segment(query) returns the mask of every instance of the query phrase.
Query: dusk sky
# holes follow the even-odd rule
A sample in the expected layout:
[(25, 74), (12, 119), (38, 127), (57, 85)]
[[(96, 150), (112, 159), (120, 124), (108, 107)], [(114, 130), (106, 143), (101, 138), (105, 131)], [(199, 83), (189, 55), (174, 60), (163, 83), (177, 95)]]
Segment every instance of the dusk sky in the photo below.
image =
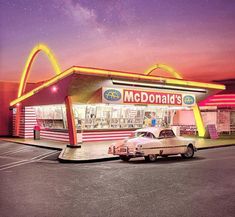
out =
[[(140, 73), (150, 66), (157, 63), (164, 63), (178, 70), (185, 79), (209, 82), (213, 80), (235, 78), (235, 0), (0, 0), (0, 80), (19, 81), (25, 62), (31, 50), (36, 44), (41, 42), (46, 44), (51, 48), (59, 62), (62, 71), (74, 65), (97, 67), (111, 69), (136, 72)], [(40, 53), (32, 68), (30, 81), (47, 79), (54, 75), (50, 64), (44, 54)], [(165, 75), (160, 71), (156, 70), (155, 74)]]

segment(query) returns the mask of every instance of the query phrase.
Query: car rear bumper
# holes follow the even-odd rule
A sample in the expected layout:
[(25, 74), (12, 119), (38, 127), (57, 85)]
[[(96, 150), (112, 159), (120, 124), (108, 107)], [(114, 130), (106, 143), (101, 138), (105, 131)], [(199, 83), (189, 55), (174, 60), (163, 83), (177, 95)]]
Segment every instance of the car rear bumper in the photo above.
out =
[(127, 147), (116, 148), (114, 147), (110, 147), (108, 153), (109, 154), (125, 156), (134, 157), (143, 157), (144, 155), (144, 153), (140, 151), (134, 150), (136, 151), (132, 150), (131, 150)]

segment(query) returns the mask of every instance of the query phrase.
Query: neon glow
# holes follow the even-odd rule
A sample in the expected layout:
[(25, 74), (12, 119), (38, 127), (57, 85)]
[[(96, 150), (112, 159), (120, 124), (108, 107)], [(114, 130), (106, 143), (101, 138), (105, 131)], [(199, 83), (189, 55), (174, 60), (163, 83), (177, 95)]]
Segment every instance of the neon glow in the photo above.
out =
[(12, 106), (19, 102), (23, 101), (31, 96), (36, 92), (55, 83), (61, 79), (68, 76), (73, 73), (80, 74), (95, 75), (99, 75), (109, 77), (115, 76), (119, 77), (128, 78), (134, 78), (139, 80), (160, 81), (164, 80), (166, 82), (164, 83), (172, 84), (176, 84), (180, 85), (202, 87), (210, 89), (224, 90), (225, 86), (223, 85), (206, 83), (189, 81), (172, 79), (165, 78), (161, 77), (149, 76), (137, 74), (131, 74), (123, 72), (112, 71), (108, 70), (89, 68), (87, 68), (75, 66), (70, 68), (62, 73), (54, 77), (38, 87), (18, 98), (14, 100), (10, 103), (10, 106)]
[(235, 102), (226, 102), (212, 103), (210, 102), (205, 105), (215, 105), (213, 106), (221, 105), (225, 105), (230, 106), (228, 105), (233, 106), (235, 106)]
[[(56, 59), (51, 51), (47, 46), (43, 44), (38, 44), (40, 45), (35, 46), (31, 52), (28, 58), (21, 77), (20, 84), (18, 92), (18, 98), (14, 100), (10, 103), (10, 106), (16, 105), (18, 103), (28, 98), (44, 88), (51, 86), (57, 82), (61, 79), (66, 77), (73, 73), (79, 74), (92, 75), (98, 75), (108, 77), (131, 78), (144, 81), (159, 82), (164, 82), (164, 84), (182, 85), (186, 86), (213, 89), (222, 90), (226, 89), (224, 85), (206, 83), (190, 81), (179, 80), (183, 78), (176, 72), (171, 68), (167, 66), (162, 64), (156, 65), (152, 67), (144, 74), (139, 74), (116, 71), (102, 69), (82, 67), (76, 66), (70, 68), (63, 72), (62, 73), (60, 69)], [(46, 53), (53, 67), (55, 72), (57, 75), (40, 86), (34, 89), (23, 95), (22, 95), (25, 90), (26, 84), (29, 77), (31, 66), (36, 55), (41, 51)], [(205, 128), (204, 128), (201, 116), (200, 111), (197, 105), (193, 107), (193, 109), (195, 118), (199, 136), (205, 136)], [(162, 68), (166, 70), (176, 77), (178, 79), (171, 79), (160, 77), (154, 76), (150, 76), (150, 73), (157, 68)], [(55, 86), (52, 90), (54, 92), (58, 91)], [(17, 117), (19, 114), (17, 111)], [(16, 127), (20, 124), (18, 123)]]
[(174, 69), (167, 65), (163, 64), (157, 64), (155, 65), (154, 65), (147, 69), (144, 73), (145, 75), (149, 75), (155, 70), (159, 68), (165, 70), (167, 72), (168, 72), (174, 77), (178, 79), (183, 79), (183, 78), (180, 74), (180, 73), (175, 71)]
[(224, 106), (222, 105), (234, 107), (235, 105), (235, 94), (225, 94), (223, 95), (216, 95), (209, 97), (208, 98), (204, 100), (199, 103), (200, 106)]
[(206, 132), (203, 122), (201, 115), (200, 110), (198, 106), (199, 105), (195, 105), (193, 108), (194, 115), (197, 128), (199, 137), (204, 137), (206, 133)]
[(72, 67), (77, 74), (83, 74), (80, 72), (84, 72), (87, 74), (91, 74), (104, 75), (110, 77), (114, 76), (126, 78), (133, 78), (141, 80), (156, 81), (160, 82), (164, 81), (166, 84), (181, 85), (188, 86), (201, 87), (211, 89), (225, 90), (225, 86), (224, 85), (208, 83), (198, 82), (182, 80), (166, 78), (162, 77), (152, 76), (148, 76), (141, 74), (134, 73), (132, 74), (125, 72), (115, 71), (100, 69), (91, 68), (75, 66), (73, 67)]
[(212, 96), (216, 98), (218, 97), (219, 99), (219, 97), (226, 98), (224, 97), (234, 98), (235, 100), (235, 94), (224, 94), (220, 95), (222, 94), (219, 94)]
[[(234, 24), (235, 8), (234, 1), (213, 0), (191, 1), (154, 0), (142, 1), (131, 0), (125, 1), (101, 1), (67, 0), (35, 1), (17, 0), (5, 1), (1, 0), (1, 45), (0, 80), (19, 80), (23, 69), (21, 65), (24, 61), (23, 50), (44, 39), (47, 44), (53, 44), (53, 49), (61, 51), (57, 58), (63, 59), (64, 69), (75, 64), (90, 65), (122, 70), (142, 72), (149, 66), (156, 63), (165, 63), (182, 72), (183, 77), (192, 80), (200, 79), (205, 82), (210, 82), (211, 79), (218, 80), (234, 78), (234, 54), (235, 48), (234, 44), (235, 32)], [(43, 78), (47, 78), (51, 66), (41, 64), (36, 66), (29, 79), (35, 80), (42, 71)]]
[(58, 87), (54, 85), (53, 85), (51, 89), (52, 92), (55, 93), (58, 91)]
[(131, 81), (116, 80), (114, 79), (112, 80), (114, 84), (118, 84), (123, 85), (127, 84), (128, 85), (137, 85), (141, 86), (142, 85), (144, 87), (156, 87), (154, 88), (158, 87), (166, 89), (179, 90), (187, 90), (189, 92), (206, 92), (206, 89), (198, 88), (192, 88), (177, 86), (161, 84), (155, 84), (139, 82), (132, 81), (130, 82)]
[(227, 101), (231, 102), (235, 102), (235, 97), (234, 99), (228, 98), (213, 98), (211, 99), (210, 100), (210, 101), (217, 102), (221, 102), (222, 101), (227, 102)]
[(18, 97), (22, 96), (22, 95), (25, 90), (26, 84), (28, 80), (30, 74), (30, 70), (34, 60), (37, 54), (41, 51), (42, 51), (46, 54), (52, 65), (54, 70), (57, 75), (61, 73), (61, 71), (58, 63), (54, 55), (50, 49), (44, 44), (38, 44), (32, 49), (29, 55), (24, 68), (22, 74), (19, 87), (18, 93)]

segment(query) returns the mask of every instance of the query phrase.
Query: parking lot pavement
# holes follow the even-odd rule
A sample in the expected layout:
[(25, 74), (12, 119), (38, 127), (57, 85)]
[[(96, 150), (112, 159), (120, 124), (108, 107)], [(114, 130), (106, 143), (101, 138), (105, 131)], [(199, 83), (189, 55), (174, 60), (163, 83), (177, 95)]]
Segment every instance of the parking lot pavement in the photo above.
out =
[[(112, 155), (108, 154), (108, 147), (113, 143), (118, 141), (110, 141), (90, 142), (86, 142), (82, 143), (81, 148), (74, 148), (66, 147), (67, 142), (59, 142), (43, 139), (39, 140), (19, 138), (3, 138), (1, 139), (7, 142), (11, 142), (33, 146), (38, 147), (55, 149), (56, 150), (62, 150), (59, 158), (61, 162), (80, 163), (85, 163), (89, 162), (100, 161), (113, 160), (119, 157)], [(234, 136), (229, 136), (224, 138), (213, 140), (214, 139), (194, 138), (196, 143), (195, 145), (198, 150), (215, 148), (231, 146), (235, 146), (235, 140)]]
[[(120, 217), (152, 216), (163, 217), (233, 217), (235, 212), (235, 146), (223, 148), (198, 151), (193, 159), (185, 160), (178, 156), (166, 158), (159, 158), (155, 163), (146, 163), (142, 158), (134, 159), (127, 163), (119, 160), (95, 163), (73, 164), (60, 164), (56, 160), (58, 154), (48, 150), (40, 151), (33, 147), (26, 151), (16, 146), (19, 152), (0, 157), (4, 169), (0, 171), (0, 210), (1, 216), (8, 217), (20, 216), (29, 217), (49, 216), (72, 217), (101, 217), (105, 216)], [(9, 158), (11, 162), (22, 160), (32, 160), (31, 162), (7, 168), (4, 161)], [(8, 152), (7, 146), (12, 144), (1, 144), (0, 153)], [(36, 161), (31, 159), (36, 157)]]
[(12, 143), (0, 141), (0, 171), (6, 170), (12, 168), (26, 164), (42, 160), (52, 159), (57, 160), (58, 155), (61, 151), (45, 149), (35, 147), (20, 145), (22, 144)]

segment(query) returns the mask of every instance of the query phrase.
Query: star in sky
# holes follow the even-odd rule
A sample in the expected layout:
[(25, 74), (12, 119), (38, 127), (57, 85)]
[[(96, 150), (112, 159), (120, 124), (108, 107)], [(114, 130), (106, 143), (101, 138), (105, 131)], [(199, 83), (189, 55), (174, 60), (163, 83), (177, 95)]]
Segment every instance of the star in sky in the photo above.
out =
[[(4, 79), (18, 81), (28, 54), (35, 44), (42, 42), (47, 44), (54, 52), (60, 63), (62, 70), (74, 65), (79, 65), (114, 69), (141, 73), (152, 64), (161, 63), (167, 64), (181, 72), (186, 79), (205, 81), (210, 81), (216, 79), (233, 78), (235, 74), (234, 58), (235, 54), (235, 1), (223, 0), (208, 1), (204, 0), (193, 1), (183, 0), (118, 0), (88, 0), (39, 0), (35, 1), (27, 0), (13, 0), (9, 1), (0, 1), (0, 81)], [(31, 78), (32, 81), (49, 78), (53, 73), (50, 65), (44, 56), (40, 55), (34, 65)], [(161, 72), (157, 70), (156, 74)]]

